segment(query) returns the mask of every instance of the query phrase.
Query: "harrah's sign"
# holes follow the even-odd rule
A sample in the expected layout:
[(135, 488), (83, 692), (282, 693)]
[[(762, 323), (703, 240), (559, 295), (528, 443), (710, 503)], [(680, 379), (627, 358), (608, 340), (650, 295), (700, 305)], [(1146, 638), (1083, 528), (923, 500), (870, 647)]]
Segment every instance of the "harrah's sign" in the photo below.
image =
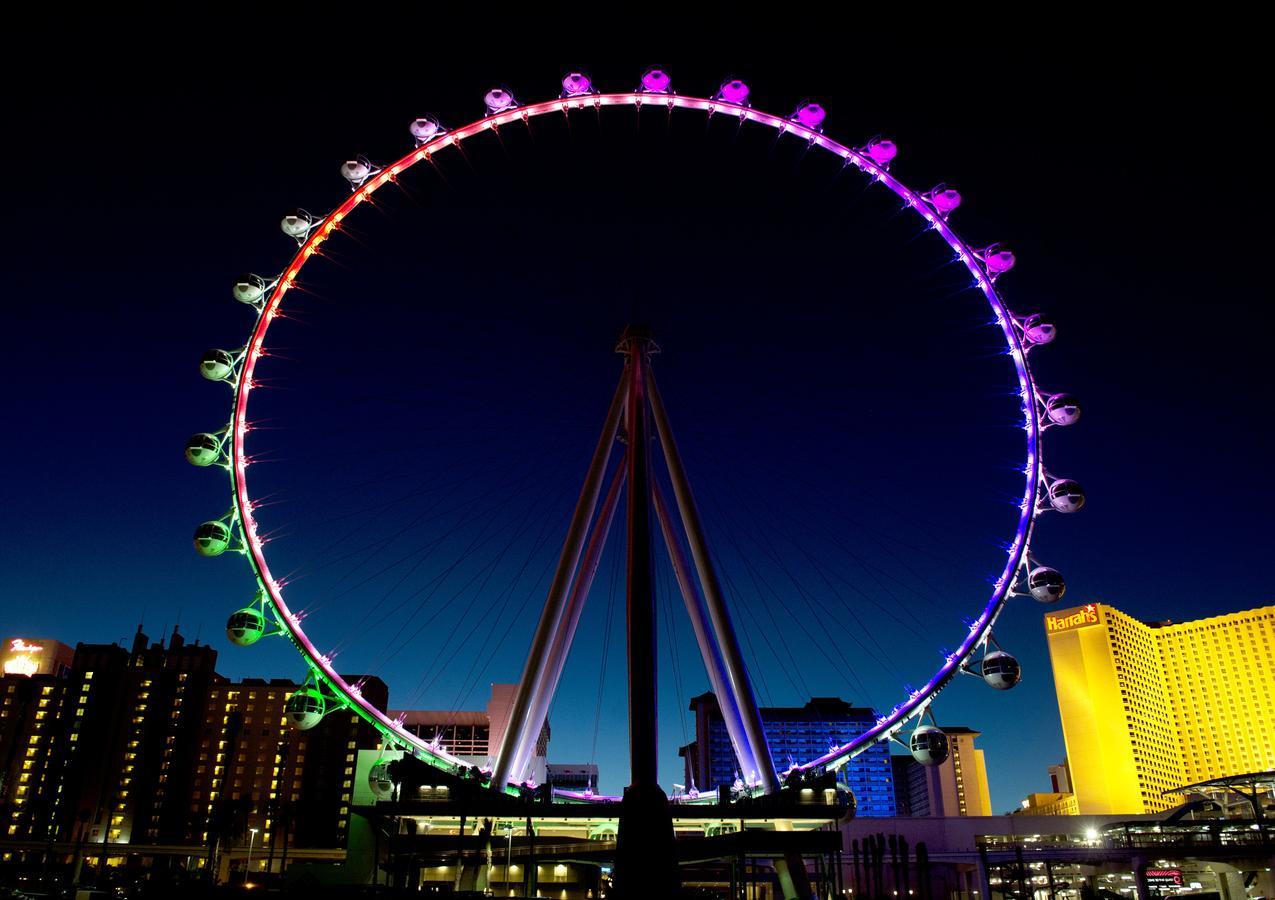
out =
[(1046, 629), (1048, 633), (1063, 631), (1078, 627), (1098, 623), (1098, 617), (1096, 604), (1089, 604), (1070, 613), (1061, 615), (1046, 615), (1045, 620)]

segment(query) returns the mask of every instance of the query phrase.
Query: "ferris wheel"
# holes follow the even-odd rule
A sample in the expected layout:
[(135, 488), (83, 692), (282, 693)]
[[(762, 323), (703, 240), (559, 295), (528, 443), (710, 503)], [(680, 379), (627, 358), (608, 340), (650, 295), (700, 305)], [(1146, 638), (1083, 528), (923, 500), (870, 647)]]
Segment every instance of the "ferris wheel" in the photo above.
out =
[[(401, 750), (446, 773), (476, 779), (510, 795), (526, 794), (528, 761), (552, 700), (622, 494), (627, 492), (630, 524), (663, 537), (748, 793), (773, 793), (813, 772), (837, 769), (878, 741), (901, 741), (921, 764), (938, 765), (949, 756), (947, 735), (934, 724), (930, 708), (939, 693), (961, 674), (976, 676), (996, 690), (1009, 690), (1021, 680), (1020, 663), (998, 643), (993, 629), (1010, 599), (1028, 596), (1046, 604), (1058, 601), (1066, 589), (1061, 573), (1037, 561), (1029, 548), (1038, 516), (1053, 512), (1071, 514), (1085, 505), (1085, 495), (1077, 481), (1052, 475), (1045, 467), (1044, 435), (1050, 428), (1075, 424), (1082, 412), (1075, 397), (1038, 388), (1030, 363), (1032, 351), (1055, 340), (1055, 327), (1040, 315), (1012, 313), (999, 292), (1000, 279), (1015, 266), (1015, 255), (1004, 245), (970, 246), (950, 224), (964, 198), (948, 184), (916, 192), (890, 171), (899, 148), (881, 136), (861, 146), (847, 146), (824, 134), (825, 108), (805, 101), (786, 117), (753, 108), (748, 84), (729, 79), (708, 97), (678, 94), (664, 70), (651, 69), (632, 92), (600, 92), (582, 72), (565, 76), (558, 98), (523, 105), (504, 87), (486, 92), (484, 116), (452, 130), (433, 117), (417, 118), (408, 126), (416, 146), (386, 166), (359, 156), (340, 165), (351, 194), (323, 216), (299, 208), (284, 215), (279, 227), (298, 249), (278, 276), (243, 275), (233, 284), (233, 296), (257, 315), (249, 337), (240, 348), (208, 350), (199, 362), (202, 377), (231, 387), (232, 415), (223, 429), (192, 435), (184, 453), (192, 465), (224, 469), (230, 478), (230, 506), (224, 515), (197, 526), (193, 546), (205, 558), (234, 553), (247, 560), (257, 587), (254, 600), (229, 616), (227, 635), (242, 647), (276, 636), (290, 641), (306, 665), (305, 685), (288, 700), (287, 717), (298, 729), (311, 729), (333, 710), (348, 709), (376, 728), (386, 748)], [(1016, 524), (998, 575), (955, 649), (940, 658), (923, 686), (907, 691), (862, 734), (811, 759), (793, 760), (781, 771), (767, 746), (756, 698), (691, 482), (649, 361), (655, 344), (641, 327), (626, 330), (617, 349), (625, 362), (578, 499), (531, 644), (499, 755), (489, 767), (476, 768), (440, 744), (417, 735), (362, 696), (361, 686), (342, 677), (284, 598), (286, 579), (273, 575), (250, 484), (249, 407), (270, 329), (306, 265), (343, 232), (348, 218), (412, 167), (462, 152), (465, 141), (546, 116), (566, 116), (617, 107), (662, 108), (736, 119), (742, 129), (761, 127), (831, 156), (893, 194), (949, 247), (991, 309), (1015, 377), (1021, 409), (1023, 479)], [(649, 473), (659, 457), (672, 491), (669, 497)], [(606, 797), (560, 790), (555, 799), (577, 802)], [(685, 803), (699, 799), (693, 791), (680, 798)]]

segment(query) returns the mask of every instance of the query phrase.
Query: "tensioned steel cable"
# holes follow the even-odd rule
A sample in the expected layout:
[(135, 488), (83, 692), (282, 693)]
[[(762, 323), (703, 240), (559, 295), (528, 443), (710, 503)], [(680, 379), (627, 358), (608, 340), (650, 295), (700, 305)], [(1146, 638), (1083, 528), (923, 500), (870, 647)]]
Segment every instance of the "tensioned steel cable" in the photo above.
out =
[[(747, 513), (742, 520), (754, 522), (754, 540), (764, 545), (764, 552), (787, 578), (813, 617), (821, 618), (814, 599), (791, 571), (775, 548), (765, 530), (755, 525), (760, 521), (766, 521), (768, 525), (772, 524), (769, 519), (763, 520), (758, 518), (758, 514), (736, 490), (736, 499), (745, 506)], [(873, 647), (869, 647), (860, 637), (843, 625), (838, 617), (832, 617), (846, 634), (880, 665), (888, 670), (893, 668), (888, 659), (888, 655), (854, 609), (847, 606), (848, 613), (871, 640)], [(838, 656), (849, 670), (852, 678), (866, 691), (866, 687), (842, 652), (839, 643), (834, 641), (832, 645)], [(782, 603), (782, 597), (759, 572), (758, 577), (776, 600)], [(798, 625), (810, 636), (799, 617)], [(743, 564), (752, 566), (746, 558)]]
[[(445, 518), (497, 493), (510, 486), (524, 482), (530, 476), (528, 471), (522, 478), (496, 485), (484, 492), (467, 498), (437, 512), (437, 507), (453, 495), (447, 494), (435, 501), (398, 529), (367, 544), (340, 555), (321, 565), (319, 569), (328, 568), (354, 556), (363, 555), (363, 559), (355, 566), (347, 570), (330, 587), (336, 587), (373, 560), (396, 540), (421, 523)], [(411, 559), (418, 550), (401, 557), (356, 584), (356, 588)], [(499, 509), (499, 502), (485, 510)], [(370, 556), (365, 555), (368, 550), (376, 551)]]
[[(398, 642), (408, 627), (426, 608), (437, 592), (455, 570), (472, 555), (496, 538), (496, 534), (488, 533), (494, 523), (499, 519), (493, 514), (485, 522), (458, 557), (445, 567), (433, 578), (404, 597), (396, 608), (395, 613), (410, 601), (419, 599), (417, 605), (407, 617), (401, 620), (398, 628), (385, 646), (387, 648)], [(395, 655), (419, 634), (420, 630), (437, 616), (435, 615), (426, 619), (391, 655)], [(515, 496), (525, 489), (524, 485), (514, 492)], [(503, 501), (490, 512), (494, 512), (504, 505)]]
[[(793, 586), (812, 617), (819, 619), (823, 618), (813, 598), (776, 551), (773, 543), (759, 523), (765, 522), (768, 528), (773, 524), (770, 518), (761, 518), (756, 510), (742, 494), (734, 480), (728, 481), (737, 502), (743, 506), (747, 513), (742, 519), (753, 523), (756, 536), (752, 539), (763, 546), (764, 551)], [(833, 649), (842, 662), (841, 668), (828, 655), (823, 643), (815, 639), (801, 617), (797, 616), (793, 619), (833, 668), (844, 671), (866, 694), (866, 687), (854, 667), (842, 652), (839, 642), (832, 642)], [(722, 528), (761, 596), (763, 586), (776, 601), (783, 604), (783, 599), (779, 593), (751, 562), (750, 555), (745, 553), (731, 529)], [(887, 660), (888, 656), (870, 631), (865, 631), (877, 651), (835, 617), (839, 628), (867, 654), (875, 658), (879, 665), (888, 669), (893, 668)], [(705, 493), (718, 513), (718, 525), (729, 521), (738, 521), (741, 517), (728, 515), (716, 491), (711, 488)], [(707, 470), (720, 473), (727, 471), (720, 457), (715, 456)], [(864, 626), (856, 611), (847, 606), (847, 612), (863, 630)]]
[(686, 716), (689, 700), (685, 691), (677, 644), (677, 633), (674, 629), (674, 618), (672, 610), (672, 599), (675, 588), (671, 586), (671, 572), (662, 565), (657, 565), (655, 582), (657, 594), (665, 622), (665, 642), (668, 646), (672, 673), (674, 677), (675, 695), (677, 699), (679, 720), (681, 728), (683, 746), (689, 743)]
[(597, 764), (597, 746), (600, 728), (601, 709), (603, 704), (607, 665), (612, 634), (616, 604), (616, 586), (618, 581), (619, 563), (622, 553), (612, 552), (612, 569), (606, 619), (603, 631), (603, 642), (599, 668), (598, 689), (596, 702), (590, 759), (590, 764)]
[[(765, 641), (775, 655), (777, 661), (788, 676), (791, 683), (794, 678), (800, 685), (801, 696), (813, 696), (805, 682), (800, 668), (787, 643), (781, 640), (780, 643), (788, 657), (789, 666), (785, 667), (782, 661), (772, 645), (767, 631), (763, 628), (761, 633)], [(761, 605), (770, 620), (777, 639), (784, 633), (775, 617), (772, 605), (761, 599), (762, 592), (757, 582), (756, 575), (751, 566), (747, 565), (740, 548), (728, 532), (726, 537), (734, 547), (737, 555), (745, 564), (745, 568), (752, 581)], [(722, 566), (720, 557), (715, 560), (719, 573), (730, 582), (729, 568)], [(719, 528), (717, 533), (721, 533), (719, 522)]]
[[(818, 505), (820, 498), (826, 498), (828, 492), (804, 477), (801, 467), (795, 467), (791, 476), (793, 481), (807, 488), (810, 502), (837, 520), (860, 529), (866, 537), (933, 591), (936, 596), (941, 596), (944, 592), (926, 581), (923, 576), (911, 569), (907, 560), (897, 557), (882, 540), (889, 540), (909, 551), (926, 556), (949, 567), (964, 569), (980, 578), (986, 574), (982, 570), (970, 565), (967, 560), (957, 559), (939, 554), (935, 549), (908, 543), (904, 539), (875, 527), (871, 528), (841, 508), (833, 509), (825, 505)], [(868, 500), (876, 508), (893, 517), (898, 517), (897, 504), (883, 503), (861, 489), (855, 489), (856, 496)], [(751, 467), (756, 470), (759, 476), (769, 476), (773, 473), (760, 461), (751, 457), (731, 456), (733, 463)], [(923, 516), (917, 515), (907, 521), (908, 530), (914, 530), (913, 526), (939, 528), (942, 532), (948, 529), (936, 522), (926, 522)], [(714, 444), (716, 453), (726, 452)], [(889, 577), (885, 570), (878, 570)], [(788, 511), (787, 516), (791, 518), (793, 514)]]
[[(565, 524), (566, 518), (565, 512), (560, 522), (547, 519), (533, 548), (511, 582), (502, 593), (500, 608), (493, 613), (490, 620), (499, 621), (504, 616), (510, 600), (516, 591), (519, 583), (533, 559), (547, 546), (555, 528)], [(474, 653), (470, 667), (452, 703), (451, 711), (455, 712), (463, 708), (472, 692), (477, 685), (477, 680), (486, 671), (485, 667), (480, 669), (479, 664), (482, 654)], [(552, 566), (552, 559), (542, 569), (542, 575), (532, 587), (529, 593), (535, 593), (536, 586)], [(481, 619), (474, 625), (486, 624)], [(489, 655), (487, 659), (488, 664), (493, 656)], [(426, 693), (432, 685), (428, 685), (425, 689)], [(499, 643), (495, 649), (499, 649)]]
[[(549, 530), (547, 522), (542, 524), (540, 534), (515, 575), (513, 581), (498, 593), (490, 606), (494, 608), (498, 601), (501, 609), (489, 616), (474, 615), (475, 621), (463, 640), (459, 643), (433, 676), (426, 681), (430, 669), (436, 665), (441, 654), (459, 628), (460, 622), (456, 623), (452, 633), (436, 653), (434, 662), (424, 668), (422, 678), (412, 696), (413, 702), (429, 691), (442, 673), (452, 662), (481, 626), (497, 620), (503, 612), (516, 585), (534, 557), (539, 554), (547, 542)], [(499, 564), (517, 541), (531, 526), (529, 521), (533, 512), (543, 510), (548, 491), (529, 506), (519, 524), (515, 535), (500, 553), (475, 593), (475, 599), (484, 592)], [(559, 508), (570, 490), (569, 485), (559, 487), (552, 507)], [(459, 707), (454, 705), (450, 711), (456, 711)]]
[[(780, 629), (774, 615), (774, 605), (785, 608), (784, 599), (759, 571), (739, 544), (731, 538), (741, 563), (744, 567), (758, 592), (758, 596), (776, 628), (776, 639), (780, 641), (794, 666), (798, 665), (784, 636), (786, 632)], [(813, 633), (803, 620), (802, 615), (793, 615), (789, 620), (797, 625), (809, 642), (819, 653), (834, 671), (842, 671), (842, 666), (850, 678), (859, 684), (860, 688), (866, 690), (856, 671), (845, 658), (836, 642), (831, 642), (841, 660), (841, 666), (834, 660), (825, 647), (826, 639), (822, 640)], [(811, 615), (823, 623), (826, 619), (811, 608)], [(774, 599), (775, 604), (767, 603), (762, 596), (766, 592)]]
[[(709, 492), (708, 496), (716, 509), (717, 534), (725, 536), (756, 589), (758, 597), (775, 628), (777, 639), (779, 639), (805, 689), (805, 685), (790, 647), (782, 638), (784, 631), (780, 629), (771, 604), (766, 602), (763, 595), (769, 593), (780, 605), (784, 600), (755, 567), (737, 539), (733, 529), (725, 527), (725, 522), (732, 518), (719, 503), (714, 492)], [(824, 647), (824, 642), (815, 638), (800, 616), (792, 616), (792, 620), (835, 671), (841, 670)], [(862, 687), (862, 681), (834, 642), (834, 648), (842, 659), (848, 675)], [(813, 609), (812, 615), (821, 619)]]
[[(421, 588), (405, 596), (393, 607), (378, 619), (372, 618), (395, 591), (422, 565), (431, 557), (435, 550), (450, 538), (460, 533), (464, 527), (478, 520), (486, 519), (488, 528), (495, 519), (495, 514), (506, 504), (503, 497), (494, 504), (483, 510), (472, 513), (440, 535), (425, 543), (399, 559), (345, 590), (327, 598), (328, 602), (346, 596), (416, 555), (416, 562), (391, 585), (363, 615), (363, 624), (357, 631), (348, 634), (346, 645), (399, 614), (406, 605), (426, 588), (438, 589), (452, 569), (446, 568)], [(515, 496), (526, 488), (534, 472), (528, 472), (520, 481), (511, 496)], [(460, 505), (431, 518), (438, 518), (466, 505)], [(501, 485), (483, 494), (480, 498), (500, 490)], [(314, 608), (321, 608), (325, 602)]]
[[(487, 517), (489, 522), (503, 506), (503, 499), (499, 499), (490, 505), (476, 512), (472, 512), (438, 536), (422, 544), (351, 586), (323, 598), (312, 610), (321, 608), (330, 603), (345, 597), (415, 557), (426, 554), (424, 558), (418, 559), (412, 570), (420, 566), (432, 551), (471, 523)], [(431, 516), (431, 520), (442, 518), (500, 491), (508, 485), (498, 485), (478, 496), (465, 501)], [(529, 484), (532, 472), (528, 472), (514, 487), (515, 495)], [(374, 608), (378, 608), (395, 588), (391, 589)], [(404, 598), (404, 603), (416, 595), (412, 594)], [(410, 527), (399, 530), (399, 534), (405, 533)], [(393, 610), (400, 611), (403, 603)]]
[[(494, 567), (498, 564), (500, 560), (503, 556), (503, 550), (502, 553), (493, 560), (483, 567), (478, 570), (478, 574), (482, 574), (484, 571), (488, 571), (489, 567), (491, 571), (494, 571)], [(421, 564), (421, 561), (418, 561), (408, 573), (401, 577), (395, 586), (396, 587), (400, 584), (410, 575), (412, 571), (415, 571), (415, 568)], [(531, 511), (536, 508), (536, 501), (533, 501), (528, 507), (526, 512), (524, 514), (524, 521), (528, 515), (529, 516)], [(453, 602), (461, 596), (465, 591), (468, 586), (467, 584), (466, 588), (463, 588), (459, 591), (452, 597), (450, 602)], [(506, 547), (511, 546), (513, 542), (517, 540), (517, 538), (521, 536), (521, 531), (516, 529), (514, 536)], [(433, 585), (435, 580), (431, 580), (428, 584)], [(391, 611), (390, 615), (394, 615), (394, 611)], [(364, 627), (364, 633), (367, 629), (367, 626)], [(441, 578), (445, 578), (446, 576), (442, 574)], [(388, 592), (383, 596), (388, 596)], [(390, 590), (395, 590), (392, 587)], [(473, 580), (471, 579), (471, 585)], [(440, 609), (440, 613), (443, 611)], [(388, 650), (388, 644), (386, 648)], [(381, 620), (384, 621), (384, 618)]]
[[(554, 567), (556, 561), (550, 554), (538, 577), (524, 597), (522, 603), (514, 615), (510, 617), (505, 629), (500, 636), (492, 645), (491, 650), (483, 664), (478, 671), (480, 675), (488, 670), (491, 662), (503, 646), (533, 596), (543, 596), (543, 591), (547, 589), (547, 581)], [(501, 724), (501, 728), (507, 728), (509, 723), (507, 719)], [(476, 682), (467, 689), (471, 692), (477, 686)], [(564, 527), (566, 520), (565, 515), (559, 525)], [(508, 712), (512, 713), (512, 706)], [(495, 722), (491, 725), (495, 729)]]
[[(513, 616), (509, 617), (509, 621), (499, 639), (492, 643), (489, 653), (475, 672), (475, 665), (471, 662), (471, 670), (477, 678), (487, 671), (492, 661), (498, 653), (514, 627), (526, 609), (531, 599), (540, 592), (545, 580), (557, 561), (550, 555), (535, 582), (524, 595), (521, 603)], [(569, 517), (565, 510), (557, 521), (547, 520), (541, 534), (542, 545), (549, 540), (555, 529), (565, 530), (565, 523)], [(465, 694), (457, 703), (457, 708), (466, 701), (469, 695), (476, 686), (476, 681), (470, 684), (467, 677), (467, 683), (462, 685)], [(557, 506), (561, 506), (564, 499), (574, 485), (563, 486), (558, 498)], [(564, 459), (562, 465), (567, 465), (568, 461)]]
[[(760, 500), (766, 508), (767, 514), (762, 520), (753, 515), (754, 520), (764, 521), (773, 526), (810, 561), (847, 613), (863, 627), (861, 620), (846, 598), (832, 586), (823, 567), (810, 552), (806, 542), (797, 540), (791, 533), (779, 527), (780, 518), (786, 518), (799, 524), (816, 538), (831, 542), (863, 568), (865, 574), (912, 617), (922, 630), (901, 621), (896, 611), (873, 596), (839, 572), (834, 573), (838, 579), (884, 613), (920, 637), (928, 638), (929, 632), (911, 604), (902, 602), (877, 576), (878, 572), (944, 613), (949, 611), (950, 605), (935, 601), (940, 591), (881, 542), (877, 536), (840, 510), (836, 512), (840, 519), (856, 525), (866, 532), (871, 541), (882, 548), (891, 558), (896, 560), (934, 592), (933, 596), (921, 592), (889, 571), (872, 565), (842, 543), (830, 532), (818, 530), (789, 511), (778, 513), (768, 504)], [(721, 505), (710, 484), (708, 493), (711, 499)], [(717, 471), (722, 469), (720, 458), (712, 468)], [(854, 633), (846, 631), (858, 643), (863, 644)], [(778, 553), (772, 547), (772, 558)], [(740, 502), (749, 503), (742, 496)], [(750, 464), (756, 465), (756, 461), (748, 460)]]
[(739, 611), (742, 615), (749, 615), (748, 622), (744, 623), (744, 639), (748, 649), (747, 669), (754, 678), (754, 683), (759, 688), (764, 706), (772, 706), (771, 694), (765, 674), (765, 670), (760, 664), (760, 659), (752, 640), (750, 624), (755, 628), (758, 623), (743, 606), (739, 599), (731, 581), (727, 577), (725, 581), (732, 598), (732, 609)]

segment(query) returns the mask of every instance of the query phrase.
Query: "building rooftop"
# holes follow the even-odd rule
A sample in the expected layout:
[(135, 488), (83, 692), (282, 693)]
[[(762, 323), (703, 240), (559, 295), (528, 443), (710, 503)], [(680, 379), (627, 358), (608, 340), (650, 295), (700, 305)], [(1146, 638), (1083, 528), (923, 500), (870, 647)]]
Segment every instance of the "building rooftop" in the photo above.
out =
[(486, 711), (409, 710), (406, 711), (392, 710), (387, 714), (391, 719), (402, 716), (405, 726), (420, 725), (489, 725), (489, 717)]
[[(844, 716), (853, 717), (876, 716), (876, 710), (865, 707), (858, 707), (849, 702), (837, 697), (813, 697), (802, 707), (758, 707), (762, 717), (774, 720), (781, 719), (819, 719)], [(714, 693), (710, 691), (691, 698), (689, 708), (692, 712), (702, 705), (710, 705), (716, 708), (718, 703)]]

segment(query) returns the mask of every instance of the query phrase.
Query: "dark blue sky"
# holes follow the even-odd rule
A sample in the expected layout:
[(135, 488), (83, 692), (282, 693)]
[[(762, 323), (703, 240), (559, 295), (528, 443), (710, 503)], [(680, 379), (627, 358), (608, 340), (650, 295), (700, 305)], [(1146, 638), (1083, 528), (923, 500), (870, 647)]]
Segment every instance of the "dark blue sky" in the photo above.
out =
[[(609, 349), (626, 320), (649, 320), (665, 348), (656, 365), (766, 702), (797, 703), (813, 692), (889, 707), (960, 634), (1011, 531), (1015, 452), (1010, 374), (981, 307), (935, 241), (880, 194), (791, 143), (719, 122), (622, 113), (520, 130), (412, 177), (311, 272), (262, 372), (273, 389), (253, 399), (261, 450), (277, 461), (253, 471), (278, 572), (298, 572), (292, 595), (345, 669), (374, 668), (390, 681), (392, 705), (481, 705), (487, 681), (516, 679), (553, 550), (619, 368)], [(903, 148), (894, 171), (918, 188), (947, 179), (968, 198), (955, 223), (973, 241), (1011, 240), (1021, 263), (1003, 284), (1013, 309), (1051, 314), (1061, 338), (1038, 356), (1041, 383), (1081, 395), (1085, 420), (1050, 444), (1050, 468), (1084, 482), (1092, 502), (1079, 516), (1043, 522), (1036, 552), (1068, 575), (1071, 601), (1102, 600), (1143, 618), (1186, 618), (1271, 602), (1258, 569), (1270, 546), (1265, 346), (1272, 297), (1259, 271), (1265, 202), (1246, 72), (1098, 43), (1064, 57), (1011, 48), (951, 61), (938, 80), (902, 69), (768, 61), (742, 44), (724, 53), (478, 55), (420, 60), (391, 45), (305, 90), (267, 61), (180, 45), (130, 54), (128, 42), (63, 46), (63, 80), (33, 78), (15, 116), (30, 172), (10, 187), (6, 321), (13, 364), (0, 586), (6, 633), (89, 641), (123, 639), (143, 616), (152, 633), (175, 622), (218, 647), (226, 675), (298, 676), (301, 666), (280, 647), (235, 650), (221, 633), (226, 614), (250, 596), (244, 566), (194, 556), (189, 532), (224, 507), (217, 474), (189, 468), (179, 450), (186, 435), (224, 422), (229, 392), (199, 379), (193, 362), (207, 346), (236, 346), (250, 321), (228, 292), (238, 272), (281, 268), (289, 251), (276, 220), (296, 204), (322, 212), (342, 197), (337, 164), (356, 151), (383, 162), (407, 149), (406, 122), (427, 111), (457, 124), (480, 113), (482, 91), (501, 81), (529, 100), (551, 96), (563, 71), (583, 64), (602, 87), (629, 88), (647, 63), (665, 64), (684, 93), (710, 92), (728, 74), (750, 80), (758, 107), (781, 112), (812, 95), (829, 107), (828, 133), (851, 144), (885, 132)], [(1008, 696), (962, 681), (937, 706), (941, 720), (982, 729), (997, 810), (1048, 784), (1043, 770), (1063, 753), (1037, 604), (1012, 606), (997, 634), (1026, 664), (1025, 682)], [(625, 783), (621, 615), (615, 613), (600, 728), (594, 722), (608, 605), (623, 603), (608, 553), (553, 718), (555, 756), (576, 761), (596, 754), (609, 788)], [(674, 657), (661, 657), (663, 781), (679, 779), (680, 708), (705, 682), (673, 597)], [(864, 67), (890, 76), (855, 84)]]

